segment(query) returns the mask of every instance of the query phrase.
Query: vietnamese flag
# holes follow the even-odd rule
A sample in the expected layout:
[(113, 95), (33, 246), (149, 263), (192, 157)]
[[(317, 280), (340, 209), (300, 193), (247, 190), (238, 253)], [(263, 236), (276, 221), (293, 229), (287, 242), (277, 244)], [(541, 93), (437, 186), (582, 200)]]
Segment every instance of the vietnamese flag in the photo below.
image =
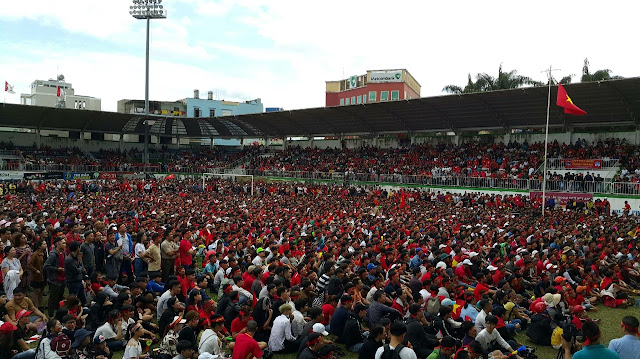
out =
[(562, 85), (558, 83), (557, 106), (564, 107), (564, 113), (568, 114), (579, 115), (584, 115), (588, 113), (576, 106), (568, 95), (566, 91)]
[(175, 179), (175, 174), (171, 174), (167, 176), (164, 178), (167, 180)]

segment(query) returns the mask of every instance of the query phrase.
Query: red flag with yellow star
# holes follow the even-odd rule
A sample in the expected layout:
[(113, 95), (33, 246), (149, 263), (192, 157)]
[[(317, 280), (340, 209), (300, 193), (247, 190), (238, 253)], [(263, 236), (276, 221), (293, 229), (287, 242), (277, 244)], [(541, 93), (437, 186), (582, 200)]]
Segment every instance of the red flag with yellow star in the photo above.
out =
[(564, 113), (568, 114), (579, 115), (584, 115), (588, 113), (576, 106), (568, 95), (566, 91), (562, 85), (558, 83), (557, 105), (564, 108)]

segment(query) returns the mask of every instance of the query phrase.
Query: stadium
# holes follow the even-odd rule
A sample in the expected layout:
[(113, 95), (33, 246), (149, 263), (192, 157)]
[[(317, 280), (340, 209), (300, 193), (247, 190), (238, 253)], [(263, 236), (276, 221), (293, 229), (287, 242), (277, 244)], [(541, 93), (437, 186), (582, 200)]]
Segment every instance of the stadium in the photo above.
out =
[[(56, 335), (105, 337), (111, 351), (130, 350), (115, 328), (122, 326), (132, 339), (148, 338), (154, 357), (195, 355), (188, 337), (201, 330), (199, 355), (244, 352), (251, 346), (238, 338), (249, 330), (257, 344), (254, 355), (308, 358), (310, 354), (370, 358), (377, 349), (402, 337), (418, 357), (481, 355), (481, 351), (514, 352), (522, 357), (551, 356), (562, 344), (552, 332), (580, 333), (596, 307), (618, 318), (637, 304), (638, 266), (637, 215), (640, 204), (637, 185), (640, 134), (635, 113), (640, 110), (640, 78), (567, 85), (567, 91), (590, 112), (585, 116), (567, 116), (559, 110), (550, 111), (548, 177), (543, 173), (547, 86), (480, 93), (421, 98), (403, 101), (213, 118), (181, 119), (151, 115), (149, 165), (143, 162), (146, 116), (5, 104), (0, 109), (0, 127), (4, 128), (2, 148), (3, 235), (4, 259), (24, 262), (24, 253), (66, 257), (62, 262), (23, 263), (20, 270), (50, 272), (46, 294), (43, 276), (33, 272), (16, 283), (5, 271), (3, 287), (9, 301), (5, 318), (27, 331), (32, 328), (22, 318), (63, 322), (64, 330), (46, 327)], [(238, 138), (242, 146), (222, 148), (202, 140)], [(506, 340), (485, 342), (489, 326)], [(540, 211), (543, 181), (546, 189), (546, 211)], [(208, 343), (208, 333), (217, 333), (223, 340)], [(27, 311), (13, 311), (20, 297)], [(85, 306), (88, 317), (73, 311)], [(46, 243), (30, 250), (28, 242)], [(74, 330), (65, 321), (83, 327)], [(55, 266), (65, 273), (56, 277)]]
[[(37, 0), (28, 7), (7, 2), (0, 24), (4, 40), (0, 68), (7, 76), (0, 118), (0, 359), (364, 359), (597, 358), (640, 359), (640, 77), (613, 76), (610, 69), (591, 71), (586, 58), (578, 84), (568, 74), (556, 82), (550, 65), (544, 82), (503, 69), (502, 60), (531, 73), (547, 55), (563, 65), (576, 62), (579, 50), (622, 71), (636, 71), (626, 38), (607, 34), (632, 32), (632, 4), (617, 5), (615, 25), (602, 15), (595, 25), (585, 20), (589, 6), (554, 3), (554, 12), (566, 14), (561, 21), (534, 7), (525, 10), (537, 26), (514, 26), (515, 6), (419, 2), (377, 6), (372, 2), (174, 1), (170, 20), (161, 0), (132, 0), (127, 14), (114, 2), (70, 3), (60, 6)], [(459, 74), (486, 67), (500, 61), (498, 76), (469, 73), (466, 86), (442, 85)], [(102, 97), (80, 95), (58, 70), (61, 64), (79, 88)], [(55, 64), (57, 77), (26, 82), (29, 77), (51, 72)], [(146, 28), (144, 72), (140, 46)], [(317, 106), (323, 82), (325, 107)], [(14, 85), (28, 90), (15, 96)], [(376, 69), (344, 74), (368, 66)]]

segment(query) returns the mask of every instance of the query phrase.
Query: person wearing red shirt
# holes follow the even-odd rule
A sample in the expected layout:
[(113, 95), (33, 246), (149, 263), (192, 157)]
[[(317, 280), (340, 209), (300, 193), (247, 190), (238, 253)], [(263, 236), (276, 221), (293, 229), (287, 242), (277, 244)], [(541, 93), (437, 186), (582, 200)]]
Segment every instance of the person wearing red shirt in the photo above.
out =
[(325, 326), (329, 324), (332, 316), (334, 314), (336, 306), (338, 301), (337, 296), (333, 295), (332, 295), (326, 304), (322, 305), (322, 311), (324, 315), (324, 319), (322, 323)]
[(260, 344), (253, 338), (253, 336), (257, 330), (257, 323), (251, 319), (247, 324), (247, 332), (243, 334), (237, 336), (233, 350), (232, 359), (257, 359), (262, 358), (263, 354)]
[(78, 233), (79, 229), (79, 225), (74, 223), (68, 225), (69, 231), (66, 236), (67, 247), (67, 251), (70, 246), (68, 245), (73, 242), (77, 242), (81, 244), (83, 242), (82, 239)]
[[(194, 269), (187, 269), (184, 276), (178, 275), (177, 278), (181, 285), (181, 286), (182, 293), (185, 299), (188, 295), (191, 290), (196, 287), (195, 278), (195, 273)], [(185, 267), (181, 267), (179, 268), (183, 268)]]
[(192, 232), (187, 232), (183, 238), (180, 242), (179, 249), (180, 262), (182, 266), (186, 269), (193, 268), (193, 254), (195, 253), (195, 249), (193, 249), (193, 245), (190, 240), (190, 233)]
[(247, 332), (247, 323), (254, 319), (250, 315), (251, 310), (250, 307), (245, 305), (240, 310), (239, 316), (234, 319), (231, 324), (231, 332), (234, 339), (243, 334)]

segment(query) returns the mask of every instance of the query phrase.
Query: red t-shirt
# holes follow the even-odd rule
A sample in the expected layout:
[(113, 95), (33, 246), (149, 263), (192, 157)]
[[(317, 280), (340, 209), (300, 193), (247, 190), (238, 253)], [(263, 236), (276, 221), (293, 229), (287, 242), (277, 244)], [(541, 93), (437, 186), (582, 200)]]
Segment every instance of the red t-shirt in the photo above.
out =
[(333, 314), (335, 312), (335, 308), (330, 304), (325, 304), (321, 307), (324, 315), (324, 319), (322, 323), (325, 326), (329, 324), (329, 319)]
[(474, 298), (476, 302), (480, 300), (481, 298), (482, 293), (487, 292), (489, 289), (490, 288), (483, 283), (478, 283), (474, 290)]
[(237, 317), (232, 321), (231, 326), (231, 332), (233, 333), (237, 333), (244, 329), (245, 328), (247, 328), (247, 322), (254, 319), (251, 317), (246, 321), (241, 321), (240, 317)]
[(237, 336), (233, 350), (232, 359), (245, 359), (251, 355), (257, 358), (261, 358), (263, 355), (262, 351), (259, 346), (255, 339), (247, 333)]
[(187, 252), (193, 248), (193, 247), (190, 241), (186, 240), (187, 239), (182, 239), (180, 243), (179, 249), (180, 259), (182, 265), (192, 265), (192, 255)]

